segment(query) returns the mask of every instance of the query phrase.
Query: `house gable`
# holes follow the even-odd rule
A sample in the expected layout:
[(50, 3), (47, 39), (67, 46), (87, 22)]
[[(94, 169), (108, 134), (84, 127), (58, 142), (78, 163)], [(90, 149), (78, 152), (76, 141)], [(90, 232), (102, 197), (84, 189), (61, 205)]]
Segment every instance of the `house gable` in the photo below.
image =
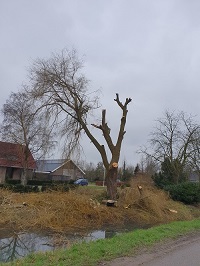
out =
[[(22, 169), (26, 167), (24, 167), (25, 162), (24, 157), (24, 146), (22, 145), (13, 143), (5, 142), (0, 141), (0, 183), (4, 183), (9, 180), (20, 180), (21, 178)], [(36, 164), (34, 159), (30, 151), (28, 151), (28, 157), (27, 166), (29, 175), (31, 178), (33, 170), (36, 168)]]
[(85, 173), (71, 160), (67, 160), (60, 159), (56, 160), (43, 160), (37, 161), (37, 165), (36, 176), (38, 176), (37, 173), (42, 173), (47, 175), (49, 179), (56, 180), (68, 180), (72, 179), (74, 180), (78, 178), (86, 176), (85, 175)]
[[(24, 155), (23, 151), (24, 147), (23, 145), (13, 143), (5, 142), (0, 141), (0, 166), (3, 167), (22, 168), (24, 168)], [(28, 165), (28, 169), (34, 169), (36, 168), (36, 164), (34, 159), (30, 151), (28, 151), (28, 162), (27, 160)]]

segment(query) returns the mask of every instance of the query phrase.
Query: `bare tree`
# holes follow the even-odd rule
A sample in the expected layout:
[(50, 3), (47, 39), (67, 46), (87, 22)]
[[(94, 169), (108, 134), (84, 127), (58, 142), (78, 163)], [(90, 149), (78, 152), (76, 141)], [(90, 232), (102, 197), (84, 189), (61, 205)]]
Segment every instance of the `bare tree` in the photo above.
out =
[(159, 169), (156, 162), (153, 160), (151, 156), (142, 156), (141, 160), (140, 161), (140, 165), (139, 163), (142, 172), (148, 175), (149, 176), (153, 176), (158, 170)]
[(151, 134), (150, 143), (151, 149), (150, 153), (147, 148), (143, 148), (139, 151), (147, 156), (148, 156), (156, 162), (163, 163), (167, 159), (170, 164), (170, 166), (173, 170), (175, 181), (174, 179), (175, 184), (179, 182), (180, 176), (183, 172), (189, 165), (193, 167), (195, 162), (199, 156), (199, 134), (200, 126), (194, 122), (194, 118), (192, 116), (188, 116), (184, 113), (180, 111), (177, 115), (173, 112), (165, 111), (164, 118), (162, 118), (157, 120), (158, 124), (154, 131)]
[(106, 179), (108, 196), (112, 199), (115, 199), (117, 194), (117, 184), (116, 186), (118, 164), (122, 142), (125, 132), (125, 127), (127, 115), (127, 107), (131, 100), (130, 98), (127, 98), (124, 103), (121, 102), (117, 93), (114, 100), (122, 111), (122, 115), (120, 125), (118, 137), (115, 145), (110, 135), (110, 129), (106, 121), (106, 110), (102, 110), (102, 119), (100, 124), (92, 124), (92, 126), (98, 129), (102, 132), (105, 141), (111, 153), (111, 159), (109, 160), (107, 155), (105, 146), (98, 141), (96, 137), (92, 133), (89, 124), (89, 116), (93, 110), (99, 107), (98, 102), (98, 97), (89, 92), (88, 87), (88, 82), (84, 75), (80, 72), (83, 66), (83, 62), (77, 57), (76, 51), (71, 51), (63, 50), (61, 54), (53, 54), (51, 58), (46, 60), (37, 59), (30, 70), (30, 76), (32, 84), (32, 95), (36, 98), (41, 100), (46, 112), (56, 119), (57, 125), (59, 124), (60, 133), (64, 136), (66, 141), (65, 144), (69, 154), (80, 144), (79, 142), (82, 131), (84, 132), (99, 152), (102, 158), (103, 163), (106, 170)]
[(12, 232), (12, 235), (8, 238), (0, 239), (0, 255), (1, 261), (10, 262), (12, 263), (13, 260), (18, 259), (36, 251), (37, 251), (38, 245), (38, 240), (37, 235), (29, 233), (30, 234), (22, 233), (19, 234), (15, 232)]
[(3, 106), (2, 111), (3, 117), (3, 121), (1, 127), (1, 136), (3, 140), (13, 142), (21, 145), (20, 154), (23, 171), (21, 178), (21, 183), (26, 186), (28, 175), (28, 164), (30, 153), (31, 152), (35, 159), (43, 156), (49, 151), (53, 144), (52, 139), (52, 134), (51, 130), (48, 125), (48, 121), (37, 105), (29, 96), (24, 90), (17, 93), (11, 93), (10, 97)]
[(190, 146), (190, 155), (188, 159), (189, 163), (188, 164), (190, 172), (191, 170), (192, 169), (194, 173), (194, 169), (199, 178), (199, 183), (200, 181), (200, 125), (195, 131), (192, 126), (188, 127), (187, 124), (187, 120), (185, 123), (189, 132), (190, 135), (192, 135), (192, 140)]

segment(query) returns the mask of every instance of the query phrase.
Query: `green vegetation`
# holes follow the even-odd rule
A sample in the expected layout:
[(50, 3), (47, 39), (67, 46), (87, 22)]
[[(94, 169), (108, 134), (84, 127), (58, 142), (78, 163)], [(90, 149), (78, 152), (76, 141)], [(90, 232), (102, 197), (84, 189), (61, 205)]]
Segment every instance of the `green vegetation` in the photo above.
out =
[(161, 164), (161, 170), (159, 173), (155, 173), (152, 177), (156, 186), (162, 188), (163, 188), (168, 185), (171, 185), (180, 183), (185, 181), (186, 179), (187, 174), (185, 173), (183, 167), (178, 159), (175, 159), (171, 161), (170, 160), (169, 158), (165, 158), (165, 159)]
[(18, 260), (11, 263), (7, 263), (6, 265), (16, 265), (21, 266), (34, 265), (38, 266), (43, 265), (57, 265), (80, 266), (86, 266), (97, 265), (101, 261), (110, 260), (121, 256), (134, 255), (139, 248), (152, 246), (154, 244), (160, 241), (163, 241), (170, 238), (175, 238), (183, 234), (195, 231), (200, 230), (200, 219), (189, 221), (185, 221), (173, 222), (168, 224), (162, 225), (148, 229), (141, 229), (133, 231), (128, 233), (124, 233), (116, 236), (110, 239), (99, 240), (95, 242), (76, 244), (67, 250), (59, 250), (52, 252), (40, 253), (36, 254), (32, 254), (28, 256), (22, 260)]
[[(154, 182), (157, 187), (169, 192), (170, 195), (173, 200), (182, 202), (185, 204), (192, 204), (199, 203), (200, 201), (200, 187), (199, 183), (194, 183), (186, 181), (186, 174), (181, 167), (179, 162), (177, 159), (172, 162), (167, 158), (161, 165), (161, 170), (159, 173), (155, 173), (152, 177), (152, 178)], [(177, 176), (176, 168), (179, 170), (178, 179), (176, 178)]]
[(171, 196), (173, 200), (180, 201), (186, 204), (200, 203), (200, 185), (197, 183), (185, 182), (177, 185), (170, 185), (163, 188), (167, 191), (169, 191), (170, 195)]
[(51, 191), (64, 191), (66, 192), (70, 190), (74, 189), (78, 187), (78, 185), (74, 184), (74, 180), (66, 181), (53, 181), (51, 180), (47, 181), (33, 180), (29, 180), (27, 183), (27, 185), (24, 185), (20, 184), (20, 180), (7, 180), (5, 184), (0, 184), (0, 188), (12, 191), (13, 192), (27, 193), (34, 192), (46, 191), (50, 190)]

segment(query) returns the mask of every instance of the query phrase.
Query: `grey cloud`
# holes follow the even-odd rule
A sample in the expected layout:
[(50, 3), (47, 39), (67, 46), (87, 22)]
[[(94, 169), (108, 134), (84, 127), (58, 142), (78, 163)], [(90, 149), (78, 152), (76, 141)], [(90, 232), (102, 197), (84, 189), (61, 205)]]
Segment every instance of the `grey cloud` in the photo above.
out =
[[(117, 131), (120, 113), (113, 99), (116, 92), (120, 93), (121, 99), (128, 97), (134, 98), (129, 107), (127, 129), (121, 159), (125, 158), (136, 164), (139, 158), (135, 153), (139, 146), (145, 143), (157, 117), (161, 117), (165, 109), (180, 110), (196, 115), (199, 122), (199, 90), (200, 54), (199, 48), (200, 44), (200, 19), (199, 15), (200, 1), (172, 0), (167, 1), (153, 0), (113, 0), (109, 1), (103, 0), (76, 0), (72, 1), (66, 0), (37, 0), (33, 1), (21, 0), (2, 0), (0, 4), (0, 30), (1, 34), (0, 53), (1, 107), (12, 90), (16, 92), (27, 78), (27, 68), (36, 57), (48, 57), (53, 52), (59, 51), (65, 47), (76, 47), (80, 55), (85, 55), (85, 72), (90, 81), (91, 90), (102, 90), (101, 98), (102, 106), (108, 109), (108, 120), (112, 127), (114, 136)], [(95, 149), (84, 139), (83, 143), (88, 161), (100, 159)]]

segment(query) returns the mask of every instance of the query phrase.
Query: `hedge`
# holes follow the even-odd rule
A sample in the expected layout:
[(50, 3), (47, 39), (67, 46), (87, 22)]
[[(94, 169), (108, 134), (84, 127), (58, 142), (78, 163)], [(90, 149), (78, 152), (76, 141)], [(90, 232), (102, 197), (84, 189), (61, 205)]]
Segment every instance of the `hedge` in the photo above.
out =
[(169, 191), (170, 195), (173, 200), (180, 201), (186, 204), (190, 204), (199, 203), (200, 201), (200, 184), (198, 183), (186, 182), (181, 183), (176, 185), (169, 185), (164, 187), (164, 190)]

